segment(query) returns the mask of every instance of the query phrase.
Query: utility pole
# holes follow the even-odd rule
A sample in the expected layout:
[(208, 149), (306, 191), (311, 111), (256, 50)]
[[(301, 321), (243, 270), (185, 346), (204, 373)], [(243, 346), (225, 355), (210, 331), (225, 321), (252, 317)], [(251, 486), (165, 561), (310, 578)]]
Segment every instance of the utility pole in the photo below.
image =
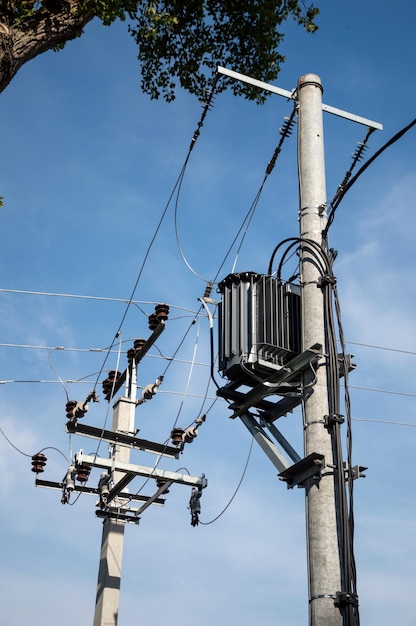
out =
[[(328, 265), (323, 271), (322, 264), (329, 262), (326, 235), (327, 217), (323, 125), (323, 111), (366, 126), (370, 129), (383, 129), (381, 124), (322, 103), (322, 84), (317, 74), (307, 74), (299, 79), (296, 91), (288, 91), (219, 66), (219, 73), (281, 96), (296, 103), (298, 116), (298, 159), (300, 198), (299, 217), (301, 336), (300, 353), (281, 367), (269, 357), (269, 364), (265, 363), (262, 340), (273, 349), (273, 342), (262, 334), (261, 324), (280, 326), (281, 322), (270, 308), (269, 319), (257, 319), (253, 326), (257, 335), (252, 334), (252, 328), (245, 336), (246, 294), (250, 294), (248, 301), (251, 315), (264, 316), (263, 306), (265, 289), (272, 279), (271, 273), (263, 277), (248, 272), (229, 276), (219, 285), (223, 295), (222, 308), (232, 317), (241, 316), (228, 327), (225, 313), (222, 319), (222, 366), (230, 382), (216, 393), (231, 402), (232, 418), (239, 417), (280, 473), (280, 477), (290, 487), (305, 487), (309, 601), (309, 626), (339, 626), (345, 624), (340, 602), (341, 598), (350, 601), (349, 590), (343, 591), (341, 547), (345, 539), (339, 531), (338, 519), (341, 514), (336, 497), (335, 479), (346, 480), (344, 467), (335, 468), (333, 446), (330, 430), (331, 420), (342, 419), (337, 415), (330, 416), (329, 383), (327, 374), (330, 358), (326, 351), (328, 343), (323, 286), (324, 280), (333, 280)], [(302, 407), (304, 431), (304, 458), (300, 458), (274, 425), (276, 419), (286, 414), (300, 403)], [(273, 404), (267, 400), (272, 388), (284, 398)], [(250, 392), (238, 391), (245, 384), (254, 387)], [(246, 376), (249, 371), (256, 372), (256, 382)], [(353, 479), (353, 468), (347, 467), (348, 481)], [(292, 466), (279, 449), (279, 445), (292, 460)], [(248, 411), (257, 408), (257, 419)], [(245, 363), (243, 370), (238, 370), (240, 360)], [(343, 471), (342, 479), (335, 475)]]
[[(103, 519), (103, 527), (97, 590), (93, 626), (117, 626), (118, 619), (125, 523), (139, 524), (141, 513), (153, 504), (164, 506), (164, 497), (173, 483), (186, 485), (193, 488), (189, 505), (192, 526), (198, 525), (202, 490), (208, 485), (205, 476), (197, 477), (161, 469), (157, 467), (148, 467), (130, 462), (131, 450), (154, 454), (160, 458), (167, 457), (178, 459), (185, 445), (192, 442), (197, 435), (197, 429), (203, 423), (205, 416), (198, 417), (192, 426), (185, 428), (174, 428), (171, 433), (172, 444), (153, 442), (136, 436), (138, 432), (135, 427), (135, 415), (136, 407), (151, 399), (164, 379), (162, 374), (156, 381), (141, 388), (141, 397), (137, 400), (137, 366), (164, 330), (169, 308), (166, 304), (158, 304), (155, 308), (155, 314), (149, 315), (149, 328), (153, 331), (149, 338), (135, 340), (134, 345), (127, 353), (129, 364), (123, 373), (113, 370), (103, 382), (103, 390), (106, 401), (111, 402), (124, 384), (124, 394), (113, 405), (112, 430), (80, 423), (80, 419), (87, 414), (89, 401), (99, 401), (94, 390), (83, 403), (69, 400), (66, 405), (67, 422), (66, 427), (68, 433), (84, 436), (109, 444), (109, 456), (105, 458), (98, 456), (98, 447), (96, 454), (88, 455), (81, 450), (75, 455), (62, 482), (39, 479), (38, 474), (43, 472), (47, 459), (41, 452), (32, 457), (32, 469), (37, 475), (35, 485), (60, 490), (62, 494), (61, 502), (65, 504), (69, 502), (72, 493), (88, 493), (99, 497), (97, 504), (96, 516)], [(138, 476), (146, 478), (150, 488), (156, 484), (156, 491), (150, 496), (143, 495), (140, 491), (130, 493), (126, 486)], [(102, 472), (97, 487), (86, 485), (92, 468), (100, 468)], [(131, 507), (133, 502), (142, 502), (140, 507)]]
[[(93, 626), (117, 626), (121, 577), (125, 525), (127, 521), (109, 518), (103, 520), (102, 538), (94, 619)], [(113, 432), (122, 432), (134, 435), (135, 386), (134, 391), (130, 393), (130, 397), (120, 397), (114, 407), (112, 426)], [(130, 459), (130, 447), (117, 444), (113, 444), (113, 452), (112, 457), (116, 466), (121, 462), (128, 463)], [(118, 482), (122, 475), (118, 472), (114, 472), (114, 482)], [(131, 371), (135, 371), (134, 366)]]
[[(326, 467), (317, 481), (314, 476), (305, 482), (308, 566), (309, 572), (309, 605), (311, 626), (342, 626), (342, 615), (334, 603), (335, 594), (341, 589), (339, 548), (337, 533), (334, 476), (329, 469), (333, 464), (333, 457), (331, 439), (323, 417), (329, 414), (326, 367), (326, 358), (324, 354), (314, 366), (314, 372), (307, 370), (303, 377), (303, 405), (305, 458), (314, 451), (324, 455)], [(320, 78), (313, 74), (307, 74), (298, 80), (298, 150), (300, 197), (300, 227), (301, 249), (300, 253), (302, 324), (302, 339), (303, 349), (317, 343), (325, 346), (324, 308), (323, 295), (318, 283), (322, 272), (317, 262), (318, 248), (304, 241), (314, 241), (318, 247), (323, 246), (322, 234), (326, 225), (326, 194), (322, 102), (322, 88)]]

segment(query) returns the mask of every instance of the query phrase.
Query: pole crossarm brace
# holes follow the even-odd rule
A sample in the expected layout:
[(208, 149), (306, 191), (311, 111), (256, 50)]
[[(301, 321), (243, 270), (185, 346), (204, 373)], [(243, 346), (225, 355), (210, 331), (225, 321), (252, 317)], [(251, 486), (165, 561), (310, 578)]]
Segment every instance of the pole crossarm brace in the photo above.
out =
[[(152, 500), (152, 504), (163, 506), (165, 503), (165, 499), (157, 497), (155, 500), (154, 496), (148, 496), (126, 492), (121, 492), (117, 495), (121, 498), (146, 503), (150, 500)], [(38, 487), (43, 487), (62, 491), (64, 484), (60, 482), (51, 481), (43, 479), (36, 479), (35, 484)], [(75, 485), (74, 492), (98, 496), (100, 490), (96, 487), (90, 487), (86, 485)]]
[(160, 495), (163, 495), (164, 492), (169, 489), (169, 488), (173, 483), (173, 481), (168, 481), (168, 480), (163, 484), (161, 485), (154, 495), (149, 497), (147, 501), (138, 509), (137, 514), (138, 515), (139, 515), (145, 510), (153, 503), (158, 500)]
[(312, 363), (317, 360), (322, 356), (322, 344), (315, 344), (295, 357), (285, 365), (285, 367), (273, 374), (265, 381), (257, 386), (251, 391), (245, 394), (243, 405), (238, 408), (235, 404), (229, 405), (234, 411), (230, 418), (239, 417), (249, 409), (256, 406), (265, 396), (278, 394), (283, 395), (284, 392), (294, 392), (294, 386), (282, 388), (284, 384), (290, 383), (294, 379)]
[(239, 416), (241, 420), (250, 432), (255, 440), (259, 445), (280, 473), (288, 469), (292, 464), (282, 453), (264, 431), (254, 418), (253, 416), (246, 412), (245, 412)]
[(178, 459), (181, 451), (175, 447), (135, 437), (130, 434), (118, 431), (113, 431), (82, 424), (77, 421), (69, 421), (66, 426), (67, 432), (84, 436), (108, 442), (130, 446), (134, 449)]
[(113, 459), (106, 459), (92, 455), (86, 455), (82, 452), (78, 452), (75, 456), (76, 463), (83, 463), (90, 466), (117, 471), (136, 476), (141, 476), (169, 481), (190, 486), (197, 486), (206, 487), (206, 477), (195, 477), (166, 470), (161, 470), (129, 463), (118, 462), (114, 463)]
[[(291, 100), (297, 100), (297, 89), (289, 91), (242, 74), (220, 66), (217, 67), (218, 74), (219, 73), (262, 89), (284, 97)], [(383, 130), (383, 125), (382, 124), (348, 112), (342, 110), (322, 103), (322, 110), (326, 112), (366, 126), (378, 130)]]

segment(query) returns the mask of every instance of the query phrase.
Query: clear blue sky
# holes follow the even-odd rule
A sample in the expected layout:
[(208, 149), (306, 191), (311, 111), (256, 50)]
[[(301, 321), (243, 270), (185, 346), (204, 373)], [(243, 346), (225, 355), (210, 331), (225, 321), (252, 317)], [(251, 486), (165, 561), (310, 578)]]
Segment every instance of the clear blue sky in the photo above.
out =
[[(68, 466), (64, 458), (93, 443), (65, 434), (65, 392), (55, 373), (66, 382), (69, 397), (82, 400), (91, 390), (105, 353), (116, 332), (129, 299), (150, 242), (176, 182), (202, 111), (199, 101), (181, 92), (173, 104), (149, 101), (140, 91), (134, 44), (122, 23), (106, 29), (92, 22), (82, 38), (67, 45), (63, 52), (45, 54), (25, 66), (0, 98), (1, 140), (0, 194), (6, 199), (0, 214), (0, 315), (0, 427), (18, 449), (29, 456), (48, 445), (45, 479), (61, 480)], [(362, 625), (414, 626), (415, 498), (413, 463), (415, 452), (415, 246), (416, 150), (414, 129), (374, 163), (343, 199), (330, 232), (330, 244), (340, 252), (335, 265), (346, 337), (358, 367), (351, 376), (354, 462), (369, 467), (366, 479), (355, 483), (356, 553)], [(168, 620), (174, 626), (272, 626), (304, 626), (307, 622), (307, 588), (303, 490), (288, 491), (263, 453), (254, 446), (244, 480), (232, 504), (214, 524), (191, 528), (187, 487), (172, 487), (165, 508), (153, 507), (144, 514), (139, 527), (127, 527), (119, 624), (158, 625)], [(144, 304), (130, 307), (121, 331), (121, 350), (128, 350), (134, 338), (148, 336), (146, 317), (159, 300), (171, 304), (171, 319), (163, 336), (140, 368), (140, 383), (146, 385), (162, 372), (184, 336), (205, 286), (202, 278), (213, 279), (263, 180), (264, 170), (279, 140), (278, 130), (292, 105), (275, 95), (262, 108), (225, 93), (217, 98), (190, 158), (177, 205), (177, 232), (190, 269), (179, 254), (174, 227), (174, 202), (170, 205), (138, 284), (134, 299)], [(102, 524), (94, 517), (95, 498), (83, 495), (74, 506), (61, 506), (59, 492), (35, 488), (30, 461), (0, 437), (0, 499), (2, 624), (18, 626), (38, 619), (44, 626), (92, 624)], [(323, 102), (382, 123), (385, 129), (372, 136), (368, 156), (415, 117), (416, 87), (410, 68), (415, 58), (416, 5), (410, 0), (337, 3), (321, 0), (318, 33), (313, 38), (289, 23), (281, 52), (287, 56), (276, 85), (293, 90), (301, 74), (318, 73), (324, 86)], [(210, 484), (203, 494), (201, 521), (210, 522), (226, 507), (239, 482), (250, 450), (250, 436), (241, 423), (229, 420), (226, 404), (217, 401), (195, 441), (176, 463), (166, 462), (166, 469), (187, 468), (192, 475), (206, 474)], [(200, 412), (208, 380), (208, 322), (201, 316), (185, 339), (157, 397), (137, 410), (136, 423), (142, 437), (164, 442), (175, 420), (186, 427)], [(283, 238), (298, 235), (296, 136), (285, 143), (277, 165), (265, 187), (236, 264), (236, 269), (266, 272), (272, 250)], [(366, 130), (355, 123), (325, 115), (327, 195), (330, 201), (351, 162), (351, 155)], [(301, 453), (301, 415), (296, 412), (280, 420), (280, 428)], [(106, 402), (92, 406), (85, 422), (101, 427), (106, 417)], [(105, 368), (116, 368), (119, 343), (115, 344)], [(21, 293), (17, 291), (101, 297), (90, 299)], [(232, 270), (235, 249), (222, 269), (222, 277)], [(153, 459), (137, 456), (134, 461), (151, 466)], [(205, 411), (215, 395), (211, 385)]]

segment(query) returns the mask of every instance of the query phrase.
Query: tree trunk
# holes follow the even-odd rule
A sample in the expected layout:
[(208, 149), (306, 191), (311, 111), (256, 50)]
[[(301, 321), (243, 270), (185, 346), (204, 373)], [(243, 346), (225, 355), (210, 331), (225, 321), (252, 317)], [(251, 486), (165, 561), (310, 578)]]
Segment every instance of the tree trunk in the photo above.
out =
[(6, 15), (0, 15), (0, 93), (6, 88), (23, 64), (45, 51), (53, 49), (60, 45), (81, 35), (86, 24), (93, 19), (95, 13), (84, 8), (81, 13), (79, 8), (80, 2), (73, 0), (57, 0), (51, 10), (42, 9), (29, 16), (24, 17), (9, 24)]

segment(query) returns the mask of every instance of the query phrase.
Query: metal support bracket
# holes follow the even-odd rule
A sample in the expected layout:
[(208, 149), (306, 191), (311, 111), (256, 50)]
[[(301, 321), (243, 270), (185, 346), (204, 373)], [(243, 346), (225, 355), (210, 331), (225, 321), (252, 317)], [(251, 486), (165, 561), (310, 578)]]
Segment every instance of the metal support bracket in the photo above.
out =
[[(117, 495), (123, 499), (147, 503), (153, 496), (148, 496), (121, 491)], [(63, 487), (63, 482), (59, 482), (42, 479), (36, 479), (35, 484), (36, 487), (43, 487), (62, 491)], [(75, 485), (74, 489), (73, 491), (77, 493), (84, 493), (95, 496), (99, 495), (99, 491), (97, 487), (90, 487), (86, 485)], [(165, 502), (164, 498), (151, 499), (153, 504), (164, 506)]]
[[(284, 392), (289, 393), (296, 392), (296, 387), (299, 381), (293, 382), (310, 364), (319, 359), (322, 355), (322, 344), (315, 344), (295, 357), (286, 364), (285, 367), (274, 373), (263, 382), (255, 387), (254, 389), (243, 396), (243, 402), (241, 406), (234, 403), (229, 406), (233, 411), (231, 418), (239, 417), (248, 410), (253, 407), (257, 407), (263, 400), (266, 396), (275, 395), (284, 395)], [(222, 390), (224, 394), (227, 392)], [(284, 387), (289, 384), (290, 386)]]
[(324, 455), (317, 453), (312, 453), (279, 474), (279, 478), (287, 483), (288, 488), (292, 488), (295, 486), (304, 487), (307, 480), (311, 478), (320, 479), (322, 470), (325, 465), (325, 460)]
[(95, 513), (96, 517), (106, 520), (110, 519), (114, 521), (134, 523), (139, 525), (140, 519), (136, 514), (121, 513), (117, 511), (100, 510), (96, 510)]
[(254, 418), (253, 416), (246, 412), (239, 416), (241, 420), (250, 432), (256, 441), (280, 473), (290, 467), (290, 462), (282, 453), (264, 431)]
[(93, 467), (97, 467), (114, 471), (118, 471), (136, 476), (143, 476), (156, 479), (158, 478), (177, 483), (184, 484), (190, 486), (196, 486), (206, 484), (206, 479), (203, 477), (195, 477), (166, 470), (160, 470), (153, 467), (147, 467), (129, 463), (118, 462), (114, 464), (112, 459), (107, 459), (91, 455), (87, 455), (82, 452), (78, 452), (75, 456), (75, 462), (80, 464), (83, 463)]
[(121, 432), (99, 428), (73, 421), (69, 421), (66, 426), (67, 432), (84, 436), (112, 443), (117, 443), (123, 445), (130, 446), (134, 449), (178, 459), (181, 451), (172, 446), (166, 445), (139, 438), (132, 435)]

